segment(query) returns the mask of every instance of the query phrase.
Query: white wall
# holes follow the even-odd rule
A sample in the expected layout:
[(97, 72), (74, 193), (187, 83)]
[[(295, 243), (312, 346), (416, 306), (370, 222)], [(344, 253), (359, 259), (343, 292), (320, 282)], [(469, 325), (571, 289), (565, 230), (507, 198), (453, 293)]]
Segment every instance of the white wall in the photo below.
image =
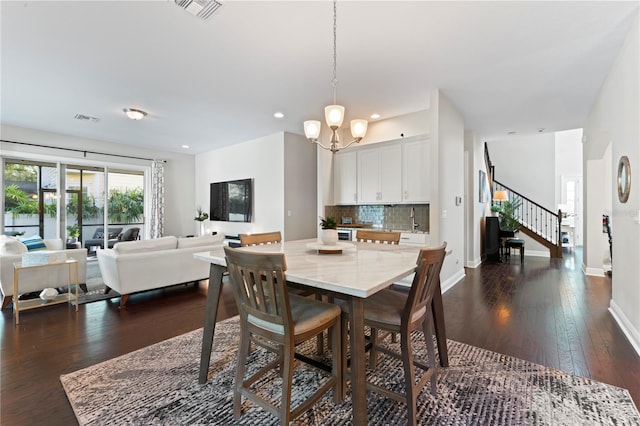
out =
[(303, 135), (284, 133), (284, 165), (285, 169), (284, 190), (284, 214), (286, 215), (284, 231), (284, 239), (292, 240), (316, 237), (319, 221), (317, 213), (317, 171), (316, 150)]
[[(613, 258), (612, 295), (610, 310), (640, 354), (640, 172), (640, 103), (638, 94), (640, 93), (640, 42), (640, 32), (637, 18), (591, 109), (585, 128), (584, 162), (589, 174), (585, 189), (585, 196), (587, 200), (585, 233), (587, 238), (585, 243), (586, 261), (585, 269), (598, 267), (597, 258), (592, 252), (591, 242), (599, 237), (595, 224), (601, 221), (602, 207), (591, 201), (598, 178), (604, 177), (604, 167), (600, 167), (603, 174), (591, 173), (593, 163), (601, 160), (609, 142), (611, 143), (611, 157), (610, 166), (614, 176), (606, 181), (613, 195), (611, 216), (613, 241)], [(627, 203), (621, 203), (617, 196), (616, 175), (619, 158), (624, 155), (628, 156), (631, 166), (631, 192)]]
[[(546, 134), (514, 136), (501, 140), (487, 141), (491, 161), (495, 167), (495, 179), (551, 211), (557, 212), (555, 189), (556, 185), (555, 172), (555, 133), (546, 133)], [(518, 236), (525, 241), (526, 255), (550, 256), (549, 249), (521, 232)]]
[(464, 124), (461, 116), (455, 107), (441, 91), (434, 91), (431, 95), (431, 105), (437, 112), (437, 131), (433, 138), (437, 143), (439, 149), (437, 154), (439, 187), (438, 196), (439, 204), (430, 209), (431, 217), (435, 216), (440, 218), (436, 232), (430, 235), (432, 244), (439, 244), (446, 240), (449, 254), (444, 262), (441, 275), (443, 289), (448, 288), (464, 277), (464, 249), (465, 245), (464, 236), (464, 212), (465, 204), (455, 205), (455, 196), (462, 197), (464, 192)]
[(239, 144), (197, 155), (195, 163), (196, 199), (198, 205), (209, 207), (209, 187), (212, 182), (249, 178), (254, 179), (253, 196), (253, 217), (251, 223), (206, 221), (207, 231), (215, 231), (228, 235), (277, 231), (281, 231), (285, 240), (315, 237), (318, 222), (316, 211), (316, 181), (317, 177), (316, 162), (316, 151), (303, 136), (280, 132)]
[[(104, 141), (82, 138), (42, 131), (6, 125), (1, 125), (0, 130), (2, 139), (6, 140), (83, 150), (87, 150), (120, 155), (162, 159), (166, 160), (165, 167), (165, 235), (184, 235), (193, 233), (191, 219), (195, 216), (194, 199), (194, 178), (193, 173), (195, 157), (190, 155), (136, 148)], [(74, 164), (116, 167), (124, 165), (140, 168), (149, 166), (149, 162), (124, 158), (89, 154), (85, 157), (82, 153), (68, 151), (47, 149), (3, 143), (0, 151), (0, 155), (15, 157), (39, 158), (54, 162), (60, 161)]]
[(552, 211), (556, 211), (555, 198), (555, 133), (545, 133), (540, 135), (522, 136), (514, 136), (507, 139), (488, 141), (489, 154), (492, 162), (495, 167), (495, 179)]
[(467, 249), (466, 266), (475, 268), (481, 264), (483, 243), (482, 240), (482, 231), (484, 224), (484, 218), (489, 212), (488, 207), (489, 203), (484, 203), (479, 201), (479, 170), (486, 172), (486, 167), (484, 157), (484, 143), (471, 131), (466, 131), (464, 137), (465, 137), (464, 148), (468, 156), (467, 173), (468, 177), (466, 185), (468, 189), (465, 199), (467, 213), (466, 226), (468, 230), (467, 235)]
[(208, 212), (210, 183), (222, 181), (250, 178), (254, 179), (253, 196), (253, 215), (251, 223), (222, 222), (206, 222), (207, 229), (229, 235), (275, 231), (276, 230), (284, 231), (284, 146), (283, 142), (284, 134), (281, 132), (271, 135), (197, 155), (195, 162), (196, 204), (205, 207)]

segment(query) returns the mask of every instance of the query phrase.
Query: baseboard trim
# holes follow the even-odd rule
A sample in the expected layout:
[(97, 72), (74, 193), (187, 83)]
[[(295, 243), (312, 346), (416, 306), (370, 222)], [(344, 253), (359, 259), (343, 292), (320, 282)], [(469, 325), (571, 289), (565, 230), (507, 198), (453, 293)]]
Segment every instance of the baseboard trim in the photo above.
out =
[(526, 247), (525, 249), (525, 256), (542, 257), (551, 258), (550, 253), (547, 249), (547, 251), (531, 250), (526, 250)]
[(482, 263), (482, 259), (480, 258), (478, 258), (467, 262), (466, 267), (472, 268), (476, 268), (480, 266)]
[(452, 276), (443, 282), (441, 282), (441, 292), (444, 293), (455, 286), (458, 283), (462, 281), (465, 277), (466, 276), (464, 268), (462, 268)]
[(590, 276), (594, 276), (603, 277), (605, 276), (604, 269), (600, 268), (596, 268), (588, 267), (583, 263), (582, 265), (582, 269), (584, 274)]
[(625, 314), (621, 311), (617, 304), (611, 298), (610, 303), (609, 311), (612, 315), (617, 324), (618, 324), (638, 355), (640, 355), (640, 332), (636, 330)]

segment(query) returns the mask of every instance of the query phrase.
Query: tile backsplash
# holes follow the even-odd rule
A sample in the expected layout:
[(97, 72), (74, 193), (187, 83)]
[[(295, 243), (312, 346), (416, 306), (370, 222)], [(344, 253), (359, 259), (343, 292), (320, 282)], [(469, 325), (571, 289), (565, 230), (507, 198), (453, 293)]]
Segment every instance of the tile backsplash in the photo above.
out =
[(416, 204), (414, 205), (368, 205), (340, 206), (325, 206), (325, 217), (335, 217), (340, 224), (342, 217), (351, 217), (354, 223), (365, 224), (369, 224), (374, 228), (405, 230), (411, 230), (411, 220), (410, 216), (411, 208), (414, 208), (415, 216), (415, 223), (419, 225), (416, 230), (429, 232), (429, 204)]

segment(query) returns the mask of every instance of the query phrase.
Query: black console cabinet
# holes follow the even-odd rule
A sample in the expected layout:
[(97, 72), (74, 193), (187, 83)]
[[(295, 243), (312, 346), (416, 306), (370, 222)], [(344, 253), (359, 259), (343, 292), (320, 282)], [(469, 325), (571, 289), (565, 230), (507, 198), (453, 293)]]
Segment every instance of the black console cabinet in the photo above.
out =
[(495, 216), (485, 217), (485, 260), (489, 261), (500, 262), (500, 230), (498, 217)]

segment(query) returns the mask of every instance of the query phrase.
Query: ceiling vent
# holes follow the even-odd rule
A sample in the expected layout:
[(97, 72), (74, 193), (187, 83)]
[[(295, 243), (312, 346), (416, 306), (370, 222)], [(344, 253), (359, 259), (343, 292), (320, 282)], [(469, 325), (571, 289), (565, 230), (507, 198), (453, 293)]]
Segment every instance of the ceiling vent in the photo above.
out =
[(215, 0), (175, 0), (176, 4), (192, 14), (204, 20), (208, 19), (222, 4)]
[(89, 116), (81, 114), (77, 114), (73, 117), (76, 119), (82, 121), (89, 121), (95, 123), (99, 122), (100, 119), (96, 117)]

